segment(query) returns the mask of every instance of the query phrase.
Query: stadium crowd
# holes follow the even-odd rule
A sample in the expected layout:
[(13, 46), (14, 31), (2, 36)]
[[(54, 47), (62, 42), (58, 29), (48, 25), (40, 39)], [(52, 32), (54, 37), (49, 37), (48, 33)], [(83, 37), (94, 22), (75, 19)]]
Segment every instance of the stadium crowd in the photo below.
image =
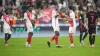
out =
[(91, 5), (93, 5), (95, 9), (95, 10), (98, 14), (100, 17), (100, 4), (99, 6), (100, 2), (99, 0), (0, 0), (2, 3), (0, 3), (0, 19), (2, 15), (2, 13), (3, 11), (8, 10), (11, 15), (12, 15), (14, 19), (13, 18), (14, 24), (16, 24), (16, 20), (17, 20), (21, 19), (19, 20), (23, 19), (24, 14), (27, 10), (28, 6), (29, 6), (33, 7), (34, 13), (35, 11), (36, 17), (39, 13), (39, 12), (48, 7), (52, 5), (55, 5), (58, 10), (58, 11), (63, 18), (63, 16), (61, 15), (67, 14), (67, 9), (69, 5), (73, 5), (74, 9), (73, 9), (76, 15), (76, 20), (80, 19), (79, 18), (79, 14), (81, 10), (85, 12), (83, 13), (86, 14), (86, 13), (89, 9), (87, 8)]

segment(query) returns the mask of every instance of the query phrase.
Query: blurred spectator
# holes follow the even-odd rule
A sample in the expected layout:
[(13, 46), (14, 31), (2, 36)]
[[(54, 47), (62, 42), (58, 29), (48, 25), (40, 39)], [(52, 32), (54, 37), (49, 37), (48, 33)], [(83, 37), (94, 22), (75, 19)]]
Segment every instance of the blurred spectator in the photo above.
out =
[(16, 7), (19, 8), (20, 6), (20, 0), (16, 0)]
[(100, 8), (98, 6), (97, 11), (98, 14), (100, 19)]
[(57, 7), (57, 1), (55, 0), (51, 0), (50, 5), (56, 5)]
[(65, 12), (66, 8), (66, 4), (65, 0), (60, 0), (60, 1), (58, 5), (59, 7), (59, 12), (62, 8)]
[(16, 22), (17, 18), (15, 13), (12, 17), (12, 23), (14, 27), (16, 24)]
[(42, 2), (42, 0), (36, 0), (35, 3), (35, 8), (38, 9), (43, 9)]

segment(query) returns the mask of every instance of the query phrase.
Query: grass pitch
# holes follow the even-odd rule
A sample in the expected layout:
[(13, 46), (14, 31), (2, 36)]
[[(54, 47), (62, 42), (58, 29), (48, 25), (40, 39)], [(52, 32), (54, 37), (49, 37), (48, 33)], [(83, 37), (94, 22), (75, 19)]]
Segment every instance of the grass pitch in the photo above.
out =
[(28, 48), (25, 46), (26, 38), (11, 38), (9, 41), (9, 45), (6, 47), (4, 44), (4, 39), (1, 38), (0, 41), (0, 56), (100, 56), (100, 36), (96, 36), (95, 47), (96, 48), (90, 48), (89, 42), (89, 38), (87, 37), (84, 42), (86, 44), (84, 45), (80, 45), (79, 41), (79, 37), (77, 36), (74, 37), (75, 48), (69, 48), (70, 42), (69, 43), (69, 38), (67, 37), (59, 37), (59, 44), (64, 48), (56, 48), (55, 46), (55, 42), (54, 40), (51, 44), (51, 45), (50, 49), (47, 45), (47, 41), (51, 38), (50, 37), (46, 38), (45, 37), (39, 38), (34, 38), (33, 36), (32, 41), (32, 45), (31, 43), (32, 47), (30, 48)]

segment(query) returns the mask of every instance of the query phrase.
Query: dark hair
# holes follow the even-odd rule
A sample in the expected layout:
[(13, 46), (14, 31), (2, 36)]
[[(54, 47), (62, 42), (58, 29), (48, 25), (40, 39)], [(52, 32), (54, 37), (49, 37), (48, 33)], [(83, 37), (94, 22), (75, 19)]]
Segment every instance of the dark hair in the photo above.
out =
[(89, 7), (89, 11), (94, 10), (93, 6), (92, 5)]
[(73, 10), (73, 6), (69, 6), (67, 7), (71, 10)]

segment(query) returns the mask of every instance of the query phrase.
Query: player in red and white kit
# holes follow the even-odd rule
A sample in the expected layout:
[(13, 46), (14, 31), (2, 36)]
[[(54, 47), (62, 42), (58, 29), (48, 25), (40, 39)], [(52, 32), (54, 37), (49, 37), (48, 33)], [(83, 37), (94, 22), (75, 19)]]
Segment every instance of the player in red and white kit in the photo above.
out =
[(7, 9), (4, 13), (3, 11), (3, 14), (1, 18), (1, 23), (2, 21), (1, 25), (4, 26), (0, 28), (3, 28), (5, 35), (5, 40), (4, 41), (6, 42), (4, 42), (7, 47), (8, 45), (8, 41), (11, 37), (11, 33), (12, 21), (11, 15), (9, 13)]
[(68, 14), (67, 18), (69, 22), (70, 26), (69, 27), (69, 34), (70, 42), (71, 46), (69, 47), (74, 47), (73, 37), (73, 33), (75, 33), (76, 29), (76, 24), (75, 13), (73, 11), (73, 7), (71, 6), (69, 6), (68, 9), (69, 14)]
[(27, 11), (26, 11), (24, 15), (25, 25), (28, 35), (28, 37), (26, 43), (25, 42), (26, 47), (31, 47), (30, 43), (31, 45), (31, 39), (33, 35), (33, 31), (34, 23), (35, 23), (34, 18), (35, 18), (32, 13), (32, 8), (30, 6)]
[(56, 46), (57, 48), (61, 48), (62, 47), (58, 45), (58, 40), (60, 28), (59, 27), (59, 21), (58, 16), (59, 16), (55, 8), (52, 12), (52, 26), (55, 33), (55, 34), (47, 43), (50, 48), (51, 41), (52, 42), (54, 40), (55, 40)]

